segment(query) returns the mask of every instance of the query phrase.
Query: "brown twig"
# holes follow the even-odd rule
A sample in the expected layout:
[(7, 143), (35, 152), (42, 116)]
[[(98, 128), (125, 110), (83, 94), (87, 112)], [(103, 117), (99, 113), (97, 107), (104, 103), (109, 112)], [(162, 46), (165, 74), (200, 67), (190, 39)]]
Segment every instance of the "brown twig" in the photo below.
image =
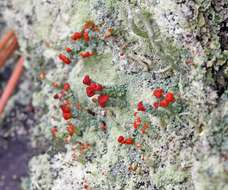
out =
[(23, 56), (22, 58), (21, 56), (17, 63), (9, 80), (0, 99), (0, 114), (2, 114), (7, 103), (14, 90), (21, 75), (23, 70), (24, 60)]
[(17, 39), (15, 35), (11, 30), (10, 32), (9, 32), (4, 36), (0, 42), (0, 68), (3, 67), (6, 61), (18, 47), (18, 44)]

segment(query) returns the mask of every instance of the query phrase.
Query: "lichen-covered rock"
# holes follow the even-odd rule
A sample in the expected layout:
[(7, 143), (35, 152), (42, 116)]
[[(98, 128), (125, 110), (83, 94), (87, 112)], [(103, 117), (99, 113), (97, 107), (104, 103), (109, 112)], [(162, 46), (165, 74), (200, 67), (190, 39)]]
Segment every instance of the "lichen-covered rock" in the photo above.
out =
[[(6, 8), (4, 14), (8, 21), (9, 26), (15, 27), (20, 43), (21, 51), (27, 58), (26, 68), (33, 73), (31, 77), (37, 90), (33, 97), (33, 104), (44, 111), (39, 124), (34, 130), (33, 143), (37, 144), (37, 139), (52, 140), (53, 144), (46, 153), (31, 160), (30, 165), (31, 170), (29, 183), (30, 190), (41, 189), (63, 190), (84, 189), (120, 189), (150, 189), (181, 190), (186, 189), (209, 190), (228, 190), (228, 127), (227, 54), (227, 45), (222, 41), (227, 40), (224, 35), (227, 24), (227, 4), (225, 0), (218, 1), (210, 0), (189, 1), (145, 0), (140, 1), (94, 0), (58, 0), (54, 1), (10, 0), (5, 3)], [(88, 45), (87, 50), (96, 50), (97, 55), (84, 59), (73, 59), (69, 65), (64, 65), (57, 57), (68, 46), (77, 50), (74, 43), (70, 42), (70, 37), (73, 32), (82, 30), (83, 25), (87, 20), (93, 21), (99, 29), (99, 33), (107, 35), (111, 34), (108, 38)], [(70, 84), (69, 99), (77, 102), (77, 109), (72, 107), (74, 116), (69, 122), (62, 118), (62, 113), (57, 100), (52, 97), (61, 91), (57, 88), (53, 88), (53, 83), (62, 84), (66, 82)], [(110, 98), (105, 100), (105, 106), (99, 102), (100, 91), (89, 99), (86, 94), (86, 86), (82, 81), (86, 74), (98, 84), (102, 84)], [(169, 104), (159, 104), (157, 109), (150, 105), (162, 100), (154, 97), (152, 91), (157, 88), (164, 88), (164, 97), (169, 92), (174, 94), (175, 100)], [(46, 81), (37, 80), (40, 73), (45, 74)], [(134, 116), (139, 101), (143, 112), (139, 112)], [(141, 117), (139, 130), (137, 117)], [(66, 128), (70, 123), (77, 127)], [(67, 135), (66, 131), (70, 131), (72, 135)], [(58, 132), (54, 130), (50, 131), (55, 126)]]

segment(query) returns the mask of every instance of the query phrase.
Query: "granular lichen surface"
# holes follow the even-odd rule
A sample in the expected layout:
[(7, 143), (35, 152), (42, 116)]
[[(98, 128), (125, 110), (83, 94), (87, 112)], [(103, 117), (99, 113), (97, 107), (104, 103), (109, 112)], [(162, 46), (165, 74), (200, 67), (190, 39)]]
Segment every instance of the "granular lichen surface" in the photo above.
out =
[(228, 93), (227, 86), (228, 76), (227, 21), (228, 16), (227, 1), (205, 0), (192, 1), (166, 0), (119, 1), (115, 0), (60, 0), (54, 1), (8, 0), (4, 14), (8, 19), (8, 25), (15, 27), (20, 43), (20, 51), (27, 57), (26, 68), (32, 73), (35, 92), (33, 96), (33, 106), (43, 110), (39, 122), (34, 128), (31, 138), (35, 145), (38, 140), (51, 141), (51, 146), (45, 153), (32, 158), (29, 164), (30, 174), (23, 184), (23, 189), (34, 190), (38, 189), (65, 190), (110, 190), (132, 190), (136, 189), (161, 190), (228, 190)]

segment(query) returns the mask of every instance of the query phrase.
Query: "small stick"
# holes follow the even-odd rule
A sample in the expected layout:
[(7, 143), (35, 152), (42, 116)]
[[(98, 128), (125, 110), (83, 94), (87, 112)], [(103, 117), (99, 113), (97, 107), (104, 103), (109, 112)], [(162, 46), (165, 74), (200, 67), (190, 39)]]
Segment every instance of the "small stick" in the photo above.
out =
[(0, 42), (0, 52), (2, 50), (10, 39), (12, 37), (16, 35), (12, 32), (14, 31), (10, 31), (6, 33), (3, 37)]
[(6, 61), (12, 54), (15, 50), (16, 49), (18, 48), (18, 43), (15, 35), (11, 41), (11, 43), (1, 52), (0, 53), (0, 68), (4, 65)]
[(0, 99), (0, 116), (4, 110), (5, 107), (8, 101), (8, 100), (12, 94), (21, 75), (23, 70), (24, 60), (23, 56), (22, 58), (21, 56), (17, 63), (9, 80)]

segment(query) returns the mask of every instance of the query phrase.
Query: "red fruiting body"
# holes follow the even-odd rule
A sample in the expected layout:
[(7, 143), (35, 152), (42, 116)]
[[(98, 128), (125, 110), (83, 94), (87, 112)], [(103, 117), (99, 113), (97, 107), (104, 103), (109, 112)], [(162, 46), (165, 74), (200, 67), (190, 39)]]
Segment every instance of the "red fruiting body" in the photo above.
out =
[(68, 47), (64, 49), (67, 50), (65, 51), (69, 53), (72, 52), (72, 49)]
[(52, 127), (51, 130), (52, 136), (55, 137), (56, 137), (56, 135), (58, 131), (59, 130), (55, 127)]
[(95, 55), (95, 53), (91, 52), (87, 52), (89, 51), (85, 52), (80, 52), (79, 55), (84, 58), (85, 58)]
[(63, 118), (66, 120), (68, 120), (72, 118), (72, 113), (70, 112), (64, 112), (63, 114)]
[(137, 116), (138, 112), (134, 112), (134, 116)]
[(118, 140), (119, 143), (123, 144), (123, 143), (125, 139), (123, 136), (119, 136), (117, 140)]
[(146, 110), (146, 108), (144, 106), (142, 101), (140, 101), (137, 106), (137, 110), (140, 111), (141, 111), (145, 112)]
[(83, 57), (88, 57), (89, 56), (89, 52), (80, 52), (79, 55)]
[(137, 117), (136, 122), (137, 125), (140, 125), (141, 123), (141, 118), (139, 117)]
[(88, 97), (91, 97), (95, 95), (95, 93), (94, 89), (90, 86), (86, 88), (86, 92)]
[(140, 126), (136, 124), (136, 121), (134, 121), (134, 126), (133, 124), (134, 129), (136, 129)]
[(92, 81), (88, 75), (85, 75), (83, 80), (83, 84), (88, 85), (90, 85)]
[(59, 59), (65, 63), (66, 64), (70, 64), (71, 62), (71, 60), (63, 54), (59, 54)]
[(141, 124), (141, 118), (139, 117), (137, 117), (134, 122), (134, 127), (133, 125), (134, 129), (137, 129)]
[(77, 40), (81, 39), (82, 35), (82, 33), (80, 32), (75, 32), (71, 37), (72, 40)]
[(84, 39), (87, 43), (89, 40), (89, 33), (88, 32), (84, 32)]
[(90, 86), (94, 91), (102, 91), (103, 90), (103, 86), (97, 83), (91, 83)]
[(71, 111), (70, 107), (68, 105), (64, 104), (60, 106), (61, 109), (63, 113), (70, 113)]
[(159, 103), (158, 102), (154, 102), (153, 105), (153, 106), (155, 109), (159, 107)]
[(102, 108), (105, 107), (106, 104), (109, 99), (109, 96), (107, 95), (100, 95), (98, 98), (98, 102), (101, 108), (102, 106)]
[(75, 126), (73, 124), (69, 124), (67, 128), (67, 130), (70, 136), (73, 136), (75, 134), (76, 130)]
[(165, 97), (168, 102), (175, 102), (175, 100), (174, 96), (172, 92), (168, 92)]
[(102, 91), (103, 90), (103, 86), (99, 84), (97, 84), (95, 90), (98, 91)]
[(124, 144), (134, 144), (134, 140), (130, 137), (128, 138), (124, 141)]
[(164, 107), (164, 108), (168, 107), (169, 103), (165, 98), (164, 100), (160, 101), (159, 106)]
[(158, 88), (153, 91), (153, 95), (158, 98), (161, 98), (164, 92), (162, 88)]
[(68, 91), (70, 88), (70, 84), (68, 83), (64, 83), (63, 85), (63, 89), (66, 91)]

